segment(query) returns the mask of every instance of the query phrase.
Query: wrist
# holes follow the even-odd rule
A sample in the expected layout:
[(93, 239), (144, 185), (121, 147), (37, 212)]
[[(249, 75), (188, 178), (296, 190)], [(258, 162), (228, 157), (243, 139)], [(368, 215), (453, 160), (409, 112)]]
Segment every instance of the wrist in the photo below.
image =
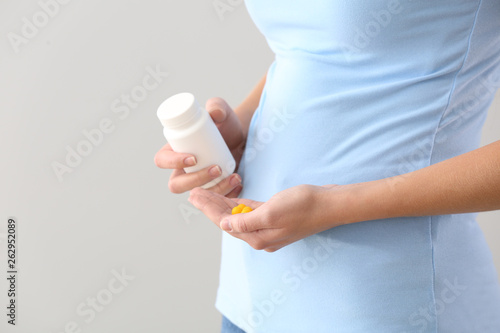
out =
[(321, 197), (322, 207), (324, 207), (327, 229), (341, 225), (392, 217), (392, 210), (393, 205), (392, 196), (388, 182), (383, 179), (381, 180), (344, 185), (332, 186), (328, 186), (325, 192)]

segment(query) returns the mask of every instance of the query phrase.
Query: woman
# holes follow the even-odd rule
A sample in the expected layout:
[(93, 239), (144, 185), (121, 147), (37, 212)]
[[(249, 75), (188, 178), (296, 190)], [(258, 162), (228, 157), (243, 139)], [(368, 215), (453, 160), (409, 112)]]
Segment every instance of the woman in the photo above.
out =
[[(481, 127), (500, 80), (500, 0), (437, 1), (401, 0), (292, 2), (285, 0), (246, 0), (248, 10), (276, 56), (265, 77), (234, 111), (222, 98), (209, 99), (206, 106), (239, 163), (239, 171), (208, 191), (197, 187), (221, 175), (219, 165), (188, 175), (181, 169), (197, 162), (193, 155), (173, 152), (168, 144), (156, 154), (157, 166), (173, 170), (169, 185), (172, 192), (179, 193), (191, 190), (190, 201), (224, 231), (221, 273), (216, 306), (224, 316), (222, 332), (500, 332), (500, 290), (491, 255), (476, 221), (474, 212), (500, 209), (500, 141), (478, 149)], [(231, 208), (242, 202), (255, 210), (245, 214), (231, 215)]]

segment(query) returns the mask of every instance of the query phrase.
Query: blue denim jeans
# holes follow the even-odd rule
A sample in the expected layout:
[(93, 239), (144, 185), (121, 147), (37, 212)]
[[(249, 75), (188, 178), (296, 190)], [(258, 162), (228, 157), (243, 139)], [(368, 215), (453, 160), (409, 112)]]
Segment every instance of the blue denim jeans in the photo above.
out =
[(225, 317), (223, 315), (222, 320), (221, 333), (245, 333), (245, 332), (235, 325)]

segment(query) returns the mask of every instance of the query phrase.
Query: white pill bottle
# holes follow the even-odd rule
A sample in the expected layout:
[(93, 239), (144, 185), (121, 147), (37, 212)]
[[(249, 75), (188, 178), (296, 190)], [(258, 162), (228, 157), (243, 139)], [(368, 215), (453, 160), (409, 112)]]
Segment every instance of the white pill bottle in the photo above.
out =
[(215, 185), (234, 172), (236, 164), (234, 159), (224, 140), (212, 119), (207, 111), (199, 105), (194, 96), (190, 93), (179, 93), (165, 100), (159, 107), (157, 111), (157, 115), (164, 127), (163, 132), (165, 137), (175, 152), (192, 154), (196, 157), (197, 163), (195, 166), (184, 168), (186, 173), (196, 172), (211, 165), (218, 165), (222, 170), (222, 174), (217, 178), (202, 186), (202, 188), (208, 188)]

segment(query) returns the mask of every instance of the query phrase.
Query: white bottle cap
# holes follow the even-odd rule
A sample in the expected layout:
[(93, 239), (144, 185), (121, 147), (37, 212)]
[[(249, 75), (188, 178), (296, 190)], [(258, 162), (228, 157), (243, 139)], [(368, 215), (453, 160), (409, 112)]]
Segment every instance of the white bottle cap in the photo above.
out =
[(195, 117), (197, 116), (201, 109), (193, 94), (189, 93), (179, 93), (165, 100), (159, 107), (156, 114), (165, 128), (173, 128), (181, 126), (187, 123)]

